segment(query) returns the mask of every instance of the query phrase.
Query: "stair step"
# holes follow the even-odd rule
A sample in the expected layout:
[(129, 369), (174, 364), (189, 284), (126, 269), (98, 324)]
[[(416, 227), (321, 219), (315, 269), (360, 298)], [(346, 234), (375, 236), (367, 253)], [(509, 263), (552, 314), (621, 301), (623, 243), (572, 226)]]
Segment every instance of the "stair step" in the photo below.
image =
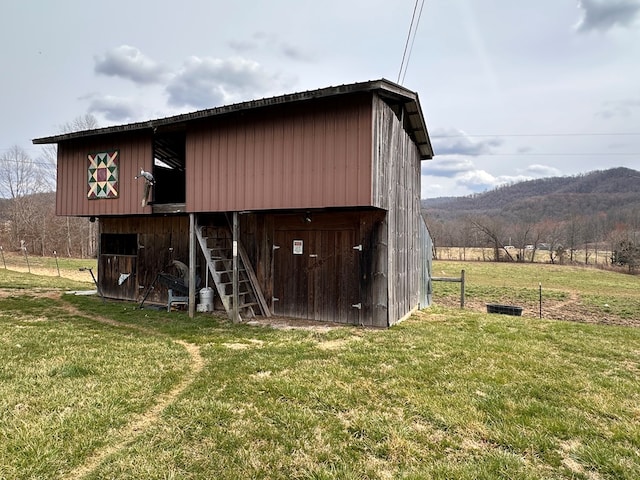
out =
[[(239, 284), (243, 284), (250, 283), (250, 280), (248, 279), (239, 279)], [(231, 285), (234, 283), (231, 281), (227, 281), (229, 282), (220, 282), (220, 285), (226, 286)]]
[[(232, 274), (233, 272), (233, 270), (216, 270), (216, 273), (221, 274)], [(240, 268), (240, 266), (238, 270), (239, 274), (240, 274), (245, 272), (244, 268)]]
[[(231, 264), (235, 262), (232, 252), (232, 239), (229, 235), (229, 228), (209, 226), (198, 226), (197, 230), (200, 246), (207, 259), (207, 274), (212, 276), (218, 291), (219, 297), (229, 314), (233, 306), (233, 292), (227, 293), (233, 283), (232, 277), (234, 273)], [(239, 289), (246, 290), (237, 293), (238, 297), (238, 309), (243, 311), (243, 315), (255, 316), (253, 307), (258, 307), (261, 312), (267, 311), (267, 316), (270, 316), (268, 308), (259, 288), (258, 281), (250, 264), (245, 266), (244, 261), (249, 261), (241, 245), (237, 261), (237, 278)]]
[[(239, 297), (248, 295), (253, 296), (253, 292), (251, 291), (246, 291), (242, 292), (239, 292), (238, 295)], [(223, 296), (229, 298), (233, 297), (233, 294), (231, 293), (225, 293), (220, 296)]]

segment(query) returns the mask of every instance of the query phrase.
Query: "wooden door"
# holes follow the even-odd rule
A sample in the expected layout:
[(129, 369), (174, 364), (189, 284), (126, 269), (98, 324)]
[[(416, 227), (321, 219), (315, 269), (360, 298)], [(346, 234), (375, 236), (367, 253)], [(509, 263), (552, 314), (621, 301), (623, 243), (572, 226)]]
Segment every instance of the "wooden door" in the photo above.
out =
[(353, 306), (359, 303), (359, 252), (353, 249), (356, 235), (354, 230), (288, 230), (275, 232), (275, 243), (279, 248), (274, 251), (274, 295), (278, 300), (273, 303), (274, 314), (317, 320), (355, 324), (359, 323), (359, 309)]
[(133, 255), (100, 255), (98, 268), (99, 276), (99, 283), (101, 286), (102, 293), (105, 297), (112, 298), (136, 301), (138, 293), (138, 286), (136, 274), (137, 256)]

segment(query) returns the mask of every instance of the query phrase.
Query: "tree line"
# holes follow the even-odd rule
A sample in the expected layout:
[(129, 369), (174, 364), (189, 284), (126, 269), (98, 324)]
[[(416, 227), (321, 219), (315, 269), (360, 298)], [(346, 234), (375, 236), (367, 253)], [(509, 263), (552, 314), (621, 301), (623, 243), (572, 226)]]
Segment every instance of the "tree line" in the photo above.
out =
[(490, 248), (493, 254), (487, 260), (498, 261), (533, 262), (543, 252), (547, 262), (556, 264), (577, 263), (590, 264), (599, 255), (606, 255), (606, 263), (625, 266), (632, 271), (640, 267), (640, 208), (631, 208), (608, 213), (603, 212), (577, 213), (564, 219), (548, 218), (537, 220), (521, 215), (515, 216), (504, 214), (481, 214), (467, 215), (456, 218), (439, 219), (424, 211), (425, 219), (432, 237), (436, 256), (438, 247), (460, 247), (465, 258), (465, 248)]
[(593, 263), (598, 255), (606, 255), (606, 261), (613, 265), (626, 265), (632, 270), (640, 266), (640, 172), (622, 167), (592, 172), (570, 177), (559, 177), (528, 181), (500, 187), (488, 192), (467, 197), (440, 198), (423, 200), (423, 213), (436, 247), (458, 247), (464, 249), (468, 247), (489, 248), (492, 252), (490, 260), (503, 261), (540, 261), (541, 256), (551, 263)]
[[(0, 156), (0, 244), (5, 251), (16, 251), (25, 250), (31, 254), (46, 256), (55, 254), (70, 257), (91, 257), (96, 254), (97, 242), (97, 225), (86, 218), (55, 216), (56, 165), (57, 155), (56, 145), (46, 145), (37, 158), (32, 158), (22, 147), (14, 145)], [(84, 115), (58, 128), (61, 133), (98, 128), (97, 120), (91, 115)]]

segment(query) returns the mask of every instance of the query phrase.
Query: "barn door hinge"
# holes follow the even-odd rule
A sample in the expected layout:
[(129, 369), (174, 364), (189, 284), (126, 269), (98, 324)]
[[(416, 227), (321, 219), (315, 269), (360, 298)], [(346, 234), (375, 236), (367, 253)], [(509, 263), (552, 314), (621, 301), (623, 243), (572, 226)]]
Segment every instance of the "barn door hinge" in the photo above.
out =
[(279, 245), (275, 245), (275, 243), (272, 247), (273, 252), (274, 251), (281, 248), (280, 247)]
[(272, 302), (276, 302), (279, 301), (279, 298), (275, 297), (272, 297)]
[(363, 251), (363, 247), (362, 244), (360, 244), (353, 247), (354, 250)]
[(362, 309), (362, 303), (358, 303), (356, 304), (351, 304), (352, 308)]

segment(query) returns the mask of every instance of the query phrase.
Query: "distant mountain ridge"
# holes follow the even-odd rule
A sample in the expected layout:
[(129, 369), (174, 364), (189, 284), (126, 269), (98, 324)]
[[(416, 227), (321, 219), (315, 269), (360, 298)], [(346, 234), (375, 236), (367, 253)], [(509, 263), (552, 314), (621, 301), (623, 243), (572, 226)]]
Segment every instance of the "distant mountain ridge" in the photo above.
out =
[(489, 215), (499, 215), (506, 218), (526, 218), (530, 221), (565, 220), (574, 215), (597, 214), (603, 213), (615, 217), (626, 217), (636, 211), (640, 211), (640, 172), (629, 168), (619, 167), (607, 170), (591, 172), (575, 176), (546, 178), (521, 182), (497, 188), (488, 192), (462, 197), (444, 197), (422, 200), (422, 207), (427, 219), (454, 220), (468, 216)]

